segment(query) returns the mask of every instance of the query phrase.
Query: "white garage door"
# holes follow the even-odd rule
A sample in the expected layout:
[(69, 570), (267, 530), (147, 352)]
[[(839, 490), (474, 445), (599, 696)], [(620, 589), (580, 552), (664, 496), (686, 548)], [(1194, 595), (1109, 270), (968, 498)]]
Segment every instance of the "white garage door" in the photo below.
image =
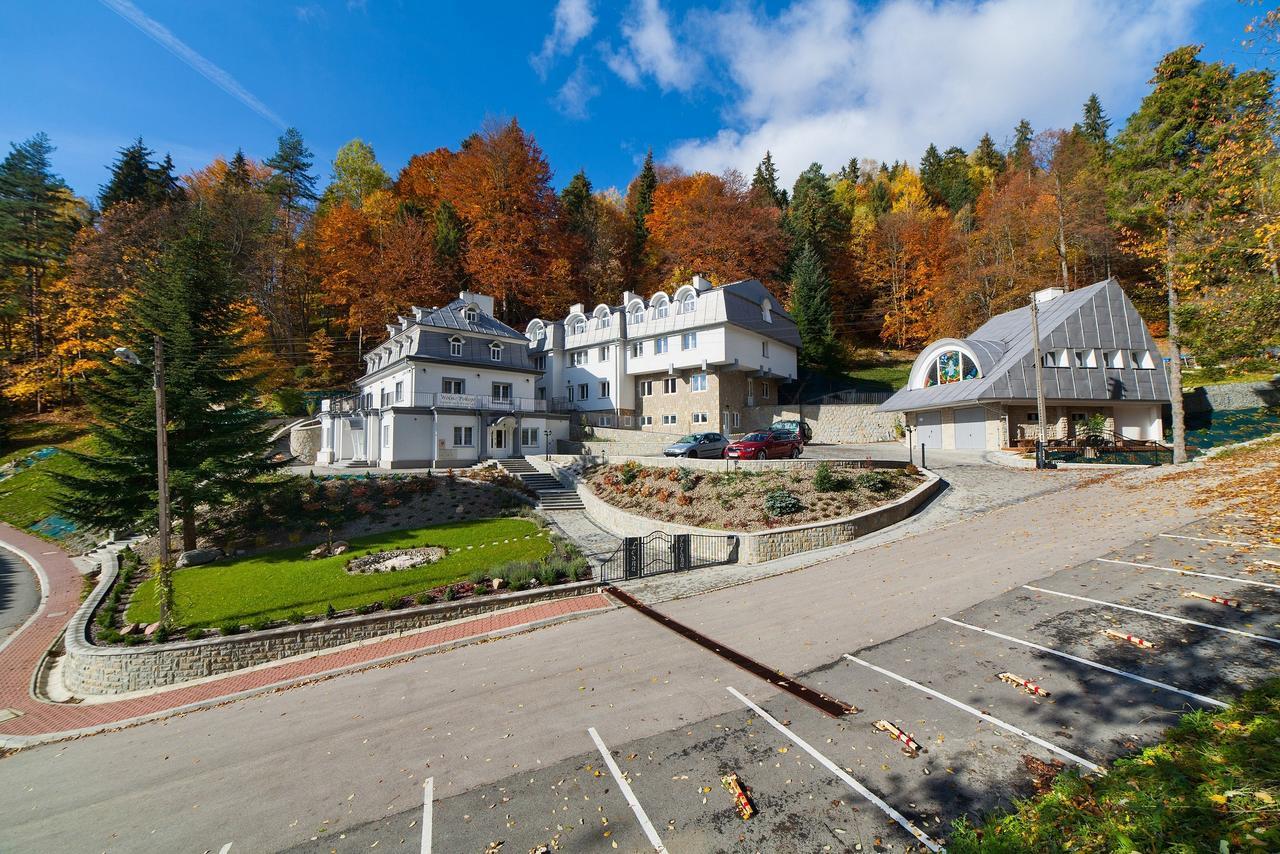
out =
[(942, 448), (941, 413), (935, 412), (919, 412), (916, 417), (916, 425), (917, 431), (916, 442), (923, 445), (927, 448)]
[(972, 407), (955, 410), (954, 415), (955, 439), (955, 448), (960, 449), (986, 449), (986, 414), (983, 407)]

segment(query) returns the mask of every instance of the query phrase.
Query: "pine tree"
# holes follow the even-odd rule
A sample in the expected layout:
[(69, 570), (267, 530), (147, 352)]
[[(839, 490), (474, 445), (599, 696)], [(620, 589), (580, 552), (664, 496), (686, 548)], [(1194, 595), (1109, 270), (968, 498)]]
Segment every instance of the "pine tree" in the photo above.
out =
[(100, 189), (99, 206), (103, 211), (120, 202), (153, 202), (155, 195), (154, 167), (152, 159), (154, 152), (147, 148), (140, 136), (130, 145), (119, 150), (117, 160), (109, 167), (111, 175), (107, 183)]
[(1032, 169), (1031, 144), (1034, 134), (1031, 126), (1028, 120), (1022, 118), (1015, 129), (1014, 142), (1009, 154), (1009, 159), (1015, 168), (1022, 170), (1028, 170)]
[(140, 357), (141, 366), (114, 359), (88, 379), (82, 391), (92, 415), (93, 452), (77, 454), (78, 471), (59, 476), (58, 511), (91, 529), (127, 529), (141, 521), (154, 525), (157, 498), (153, 374), (153, 338), (160, 335), (164, 343), (171, 503), (182, 528), (183, 549), (196, 548), (196, 508), (216, 506), (267, 489), (261, 477), (279, 466), (267, 459), (268, 414), (254, 405), (259, 377), (245, 370), (246, 348), (240, 337), (243, 317), (242, 300), (223, 245), (214, 238), (215, 225), (203, 209), (195, 206), (179, 217), (161, 262), (149, 272), (129, 310), (131, 322), (121, 329), (122, 342)]
[(595, 214), (594, 216), (595, 200), (592, 193), (592, 186), (584, 171), (579, 170), (561, 193), (560, 198), (561, 209), (566, 231), (570, 234), (589, 240), (594, 230)]
[(641, 254), (649, 234), (645, 219), (653, 210), (653, 196), (658, 185), (658, 181), (651, 148), (646, 155), (641, 172), (634, 183), (631, 210), (635, 247), (637, 256)]
[(859, 179), (860, 169), (857, 157), (851, 157), (847, 164), (839, 171), (838, 176), (840, 179), (856, 184)]
[(1083, 119), (1080, 129), (1085, 138), (1096, 144), (1106, 144), (1111, 123), (1104, 111), (1096, 93), (1090, 95), (1083, 108)]
[(820, 163), (813, 163), (799, 175), (794, 186), (791, 201), (786, 216), (785, 225), (792, 237), (794, 246), (800, 248), (809, 243), (828, 266), (843, 246), (847, 229), (847, 224)]
[(770, 152), (766, 151), (763, 159), (756, 169), (751, 184), (752, 191), (780, 209), (784, 209), (787, 204), (786, 192), (779, 188), (776, 168)]
[(838, 370), (840, 358), (839, 348), (832, 327), (831, 287), (819, 254), (811, 242), (805, 242), (792, 267), (791, 288), (791, 313), (796, 323), (802, 342), (801, 360), (807, 365), (826, 370)]
[(943, 161), (942, 155), (935, 145), (931, 143), (926, 150), (920, 162), (919, 176), (926, 190), (937, 200), (942, 199), (939, 190)]
[(80, 223), (73, 214), (75, 201), (64, 181), (52, 171), (50, 156), (54, 150), (46, 134), (40, 133), (20, 144), (14, 144), (0, 167), (0, 312), (16, 320), (16, 337), (11, 326), (5, 335), (10, 348), (6, 393), (11, 397), (34, 400), (37, 411), (41, 411), (49, 373), (44, 362), (51, 352), (51, 342), (47, 341), (48, 288), (70, 249), (71, 242)]
[(153, 205), (167, 204), (182, 200), (186, 197), (175, 173), (175, 165), (170, 154), (166, 153), (165, 157), (158, 165), (151, 169), (149, 174), (150, 186), (150, 199)]
[(289, 128), (278, 140), (277, 152), (264, 163), (273, 173), (266, 183), (267, 191), (278, 198), (282, 206), (293, 215), (306, 207), (306, 203), (317, 201), (316, 185), (317, 179), (310, 171), (313, 165), (313, 154), (306, 146), (299, 131), (295, 128)]
[(434, 227), (434, 252), (444, 280), (450, 282), (459, 291), (466, 286), (466, 278), (463, 263), (465, 236), (465, 226), (453, 205), (447, 200), (442, 200), (436, 208), (433, 215)]
[(228, 164), (224, 180), (226, 186), (238, 189), (249, 189), (252, 179), (247, 160), (242, 149), (238, 148), (235, 154)]
[(984, 133), (972, 155), (974, 164), (979, 167), (989, 169), (994, 176), (1003, 172), (1006, 165), (1005, 159), (998, 151), (989, 133)]

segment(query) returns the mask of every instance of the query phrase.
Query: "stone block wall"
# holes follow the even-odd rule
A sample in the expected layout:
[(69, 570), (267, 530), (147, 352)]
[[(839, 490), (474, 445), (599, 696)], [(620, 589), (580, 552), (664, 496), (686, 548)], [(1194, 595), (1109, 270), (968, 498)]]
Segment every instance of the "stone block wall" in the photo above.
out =
[(1280, 405), (1280, 381), (1273, 380), (1251, 383), (1233, 383), (1203, 386), (1184, 394), (1185, 411), (1190, 414), (1198, 414), (1207, 412), (1255, 408)]
[(289, 434), (289, 443), (290, 453), (300, 461), (307, 464), (314, 464), (320, 447), (321, 437), (321, 428), (318, 422), (309, 422), (292, 427)]
[[(803, 418), (813, 429), (813, 442), (824, 444), (860, 444), (897, 440), (895, 426), (901, 418), (897, 413), (880, 413), (874, 404), (823, 404), (803, 406)], [(786, 406), (756, 407), (749, 415), (751, 422), (748, 428), (744, 423), (744, 429), (762, 429), (779, 420), (798, 420), (801, 416), (801, 407), (790, 405)]]
[(589, 581), (488, 596), (288, 626), (231, 636), (130, 647), (95, 646), (88, 641), (88, 622), (116, 579), (114, 565), (105, 566), (99, 584), (68, 625), (65, 635), (66, 654), (61, 671), (66, 689), (79, 696), (110, 695), (169, 686), (371, 639), (392, 637), (437, 624), (537, 602), (571, 597), (596, 591), (600, 582)]

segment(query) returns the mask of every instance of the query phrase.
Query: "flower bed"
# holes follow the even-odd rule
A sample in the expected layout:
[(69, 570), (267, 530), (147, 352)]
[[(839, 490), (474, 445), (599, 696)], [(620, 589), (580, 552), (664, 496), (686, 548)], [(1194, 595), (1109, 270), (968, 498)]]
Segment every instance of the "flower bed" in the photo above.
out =
[(390, 572), (414, 568), (425, 564), (437, 562), (446, 556), (447, 551), (444, 547), (434, 546), (425, 546), (416, 548), (381, 551), (354, 558), (348, 561), (345, 568), (348, 573), (367, 573)]
[(688, 468), (650, 467), (629, 463), (622, 465), (600, 465), (586, 472), (584, 478), (596, 496), (613, 506), (641, 516), (687, 526), (745, 532), (800, 525), (845, 517), (891, 502), (919, 485), (924, 479), (914, 467), (893, 470), (871, 469), (848, 475), (820, 463), (814, 470), (793, 469), (743, 470), (722, 473), (699, 471)]

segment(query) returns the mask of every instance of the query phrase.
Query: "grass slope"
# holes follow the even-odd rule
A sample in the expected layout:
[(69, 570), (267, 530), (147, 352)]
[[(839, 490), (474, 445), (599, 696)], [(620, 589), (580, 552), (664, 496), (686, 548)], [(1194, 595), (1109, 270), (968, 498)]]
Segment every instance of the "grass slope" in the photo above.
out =
[(891, 361), (887, 362), (856, 364), (845, 373), (856, 385), (858, 389), (868, 391), (882, 390), (887, 391), (895, 391), (906, 387), (913, 361)]
[(947, 848), (952, 854), (1056, 851), (1085, 852), (1199, 852), (1280, 851), (1280, 680), (1275, 680), (1247, 694), (1219, 713), (1196, 711), (1183, 716), (1167, 733), (1165, 741), (1133, 757), (1117, 761), (1104, 778), (1082, 778), (1073, 770), (1060, 775), (1046, 794), (1018, 804), (1011, 813), (989, 817), (975, 829), (961, 820)]
[[(550, 541), (531, 520), (512, 518), (451, 523), (408, 530), (387, 532), (351, 539), (351, 553), (312, 561), (305, 558), (312, 546), (301, 546), (225, 562), (179, 570), (173, 574), (177, 623), (190, 627), (214, 627), (230, 621), (248, 622), (286, 618), (297, 611), (309, 615), (324, 613), (328, 604), (340, 610), (414, 594), (464, 579), (474, 570), (491, 568), (510, 561), (534, 561), (551, 552)], [(407, 548), (428, 545), (446, 546), (450, 553), (439, 562), (407, 570), (373, 574), (349, 574), (343, 569), (348, 558), (372, 550)], [(158, 619), (153, 580), (138, 587), (125, 614), (128, 622), (150, 623)]]
[[(57, 454), (35, 463), (0, 483), (0, 519), (16, 527), (25, 529), (54, 513), (52, 502), (57, 486), (53, 477), (53, 472), (70, 472), (76, 469), (77, 463), (67, 454)], [(81, 437), (59, 446), (83, 451), (87, 449), (88, 437)], [(45, 444), (37, 444), (17, 453), (10, 454), (6, 459), (23, 456)]]

